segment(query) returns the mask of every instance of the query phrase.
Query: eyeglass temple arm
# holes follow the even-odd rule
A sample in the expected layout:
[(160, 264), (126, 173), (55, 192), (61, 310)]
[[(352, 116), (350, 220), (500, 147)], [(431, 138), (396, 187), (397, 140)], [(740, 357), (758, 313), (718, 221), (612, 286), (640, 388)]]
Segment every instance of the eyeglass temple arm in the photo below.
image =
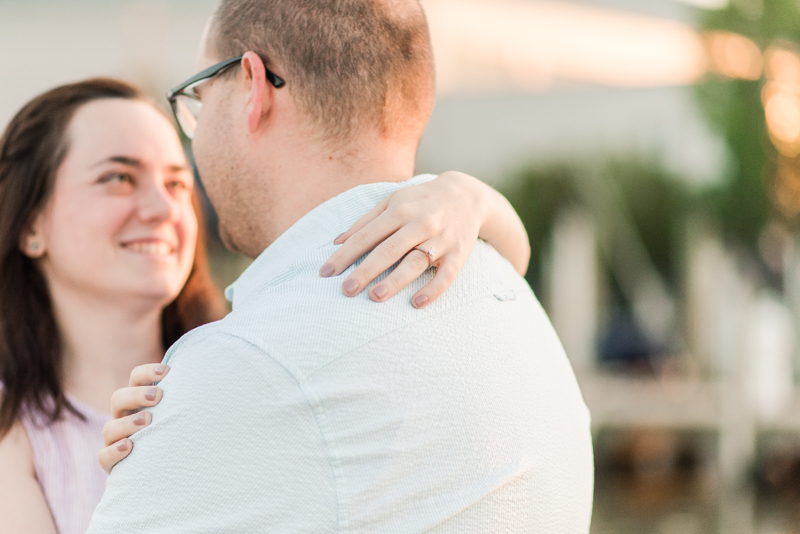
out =
[[(219, 64), (214, 65), (198, 73), (180, 85), (167, 92), (167, 99), (172, 102), (177, 96), (189, 86), (206, 78), (213, 76), (237, 62), (241, 61), (243, 56), (239, 56), (225, 61)], [(265, 74), (267, 78), (274, 87), (279, 89), (285, 86), (287, 82), (265, 67)]]

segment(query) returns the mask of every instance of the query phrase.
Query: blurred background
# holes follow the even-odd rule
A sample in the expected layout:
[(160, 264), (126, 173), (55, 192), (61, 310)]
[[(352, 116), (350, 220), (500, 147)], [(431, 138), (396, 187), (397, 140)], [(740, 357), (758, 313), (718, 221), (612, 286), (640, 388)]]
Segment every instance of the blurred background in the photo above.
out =
[[(425, 0), (437, 58), (439, 97), (419, 152), (418, 171), (436, 173), (457, 168), (495, 186), (510, 198), (526, 224), (534, 253), (527, 279), (552, 318), (571, 359), (592, 414), (596, 451), (596, 489), (592, 534), (800, 533), (800, 239), (800, 0)], [(34, 95), (57, 84), (97, 75), (123, 77), (144, 86), (160, 102), (166, 89), (193, 74), (196, 44), (215, 2), (207, 0), (0, 0), (0, 126)], [(221, 287), (235, 279), (249, 261), (226, 252), (212, 236), (210, 246), (216, 278)]]

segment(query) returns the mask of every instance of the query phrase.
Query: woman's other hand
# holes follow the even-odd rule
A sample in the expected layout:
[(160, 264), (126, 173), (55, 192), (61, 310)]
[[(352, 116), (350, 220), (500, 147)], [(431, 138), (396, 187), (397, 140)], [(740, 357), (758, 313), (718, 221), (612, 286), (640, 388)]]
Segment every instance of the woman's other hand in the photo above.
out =
[[(346, 296), (356, 296), (383, 272), (402, 259), (397, 268), (369, 291), (370, 298), (377, 302), (384, 302), (419, 277), (431, 266), (438, 267), (434, 279), (414, 295), (411, 300), (415, 308), (424, 308), (439, 297), (452, 283), (466, 262), (479, 236), (487, 241), (523, 275), (531, 254), (527, 234), (518, 216), (506, 199), (491, 187), (470, 176), (456, 172), (448, 172), (427, 183), (404, 188), (387, 197), (333, 242), (342, 245), (319, 271), (321, 276), (328, 277), (340, 274), (368, 251), (373, 251), (343, 282), (342, 289)], [(431, 254), (414, 249), (418, 246)]]
[(136, 367), (131, 373), (128, 387), (117, 390), (113, 395), (111, 401), (111, 412), (113, 418), (104, 425), (103, 432), (104, 447), (98, 454), (99, 461), (104, 470), (109, 473), (116, 464), (129, 455), (132, 450), (133, 444), (129, 438), (135, 433), (150, 424), (152, 417), (148, 411), (139, 411), (144, 407), (152, 407), (159, 403), (162, 397), (162, 390), (153, 384), (162, 380), (169, 370), (167, 364), (150, 364)]

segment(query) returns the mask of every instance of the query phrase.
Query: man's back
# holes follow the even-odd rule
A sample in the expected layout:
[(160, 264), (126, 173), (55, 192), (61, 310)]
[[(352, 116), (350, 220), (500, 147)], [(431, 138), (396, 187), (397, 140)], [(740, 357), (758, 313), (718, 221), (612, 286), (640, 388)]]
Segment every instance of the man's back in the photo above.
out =
[(375, 184), (351, 190), (310, 213), (268, 249), (234, 287), (234, 311), (227, 319), (186, 336), (170, 353), (171, 372), (162, 384), (165, 399), (153, 412), (154, 424), (136, 435), (134, 454), (113, 471), (91, 532), (475, 532), (589, 532), (593, 475), (589, 420), (570, 366), (546, 316), (526, 284), (492, 248), (480, 241), (463, 271), (445, 295), (423, 311), (411, 308), (407, 298), (428, 280), (422, 279), (386, 304), (373, 304), (365, 295), (353, 300), (341, 296), (338, 280), (321, 279), (316, 272), (332, 250), (332, 238), (385, 194), (401, 185)]

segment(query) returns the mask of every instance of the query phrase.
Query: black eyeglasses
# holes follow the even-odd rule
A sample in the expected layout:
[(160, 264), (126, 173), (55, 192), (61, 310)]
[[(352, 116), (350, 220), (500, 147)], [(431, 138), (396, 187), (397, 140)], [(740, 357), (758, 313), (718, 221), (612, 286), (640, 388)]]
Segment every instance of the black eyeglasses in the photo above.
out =
[[(242, 56), (238, 56), (218, 63), (198, 73), (174, 88), (167, 93), (167, 98), (170, 104), (177, 122), (185, 136), (191, 140), (194, 136), (198, 117), (202, 107), (202, 102), (196, 93), (195, 88), (200, 84), (214, 77), (241, 62)], [(287, 84), (284, 80), (266, 68), (266, 77), (275, 88), (279, 89)]]

